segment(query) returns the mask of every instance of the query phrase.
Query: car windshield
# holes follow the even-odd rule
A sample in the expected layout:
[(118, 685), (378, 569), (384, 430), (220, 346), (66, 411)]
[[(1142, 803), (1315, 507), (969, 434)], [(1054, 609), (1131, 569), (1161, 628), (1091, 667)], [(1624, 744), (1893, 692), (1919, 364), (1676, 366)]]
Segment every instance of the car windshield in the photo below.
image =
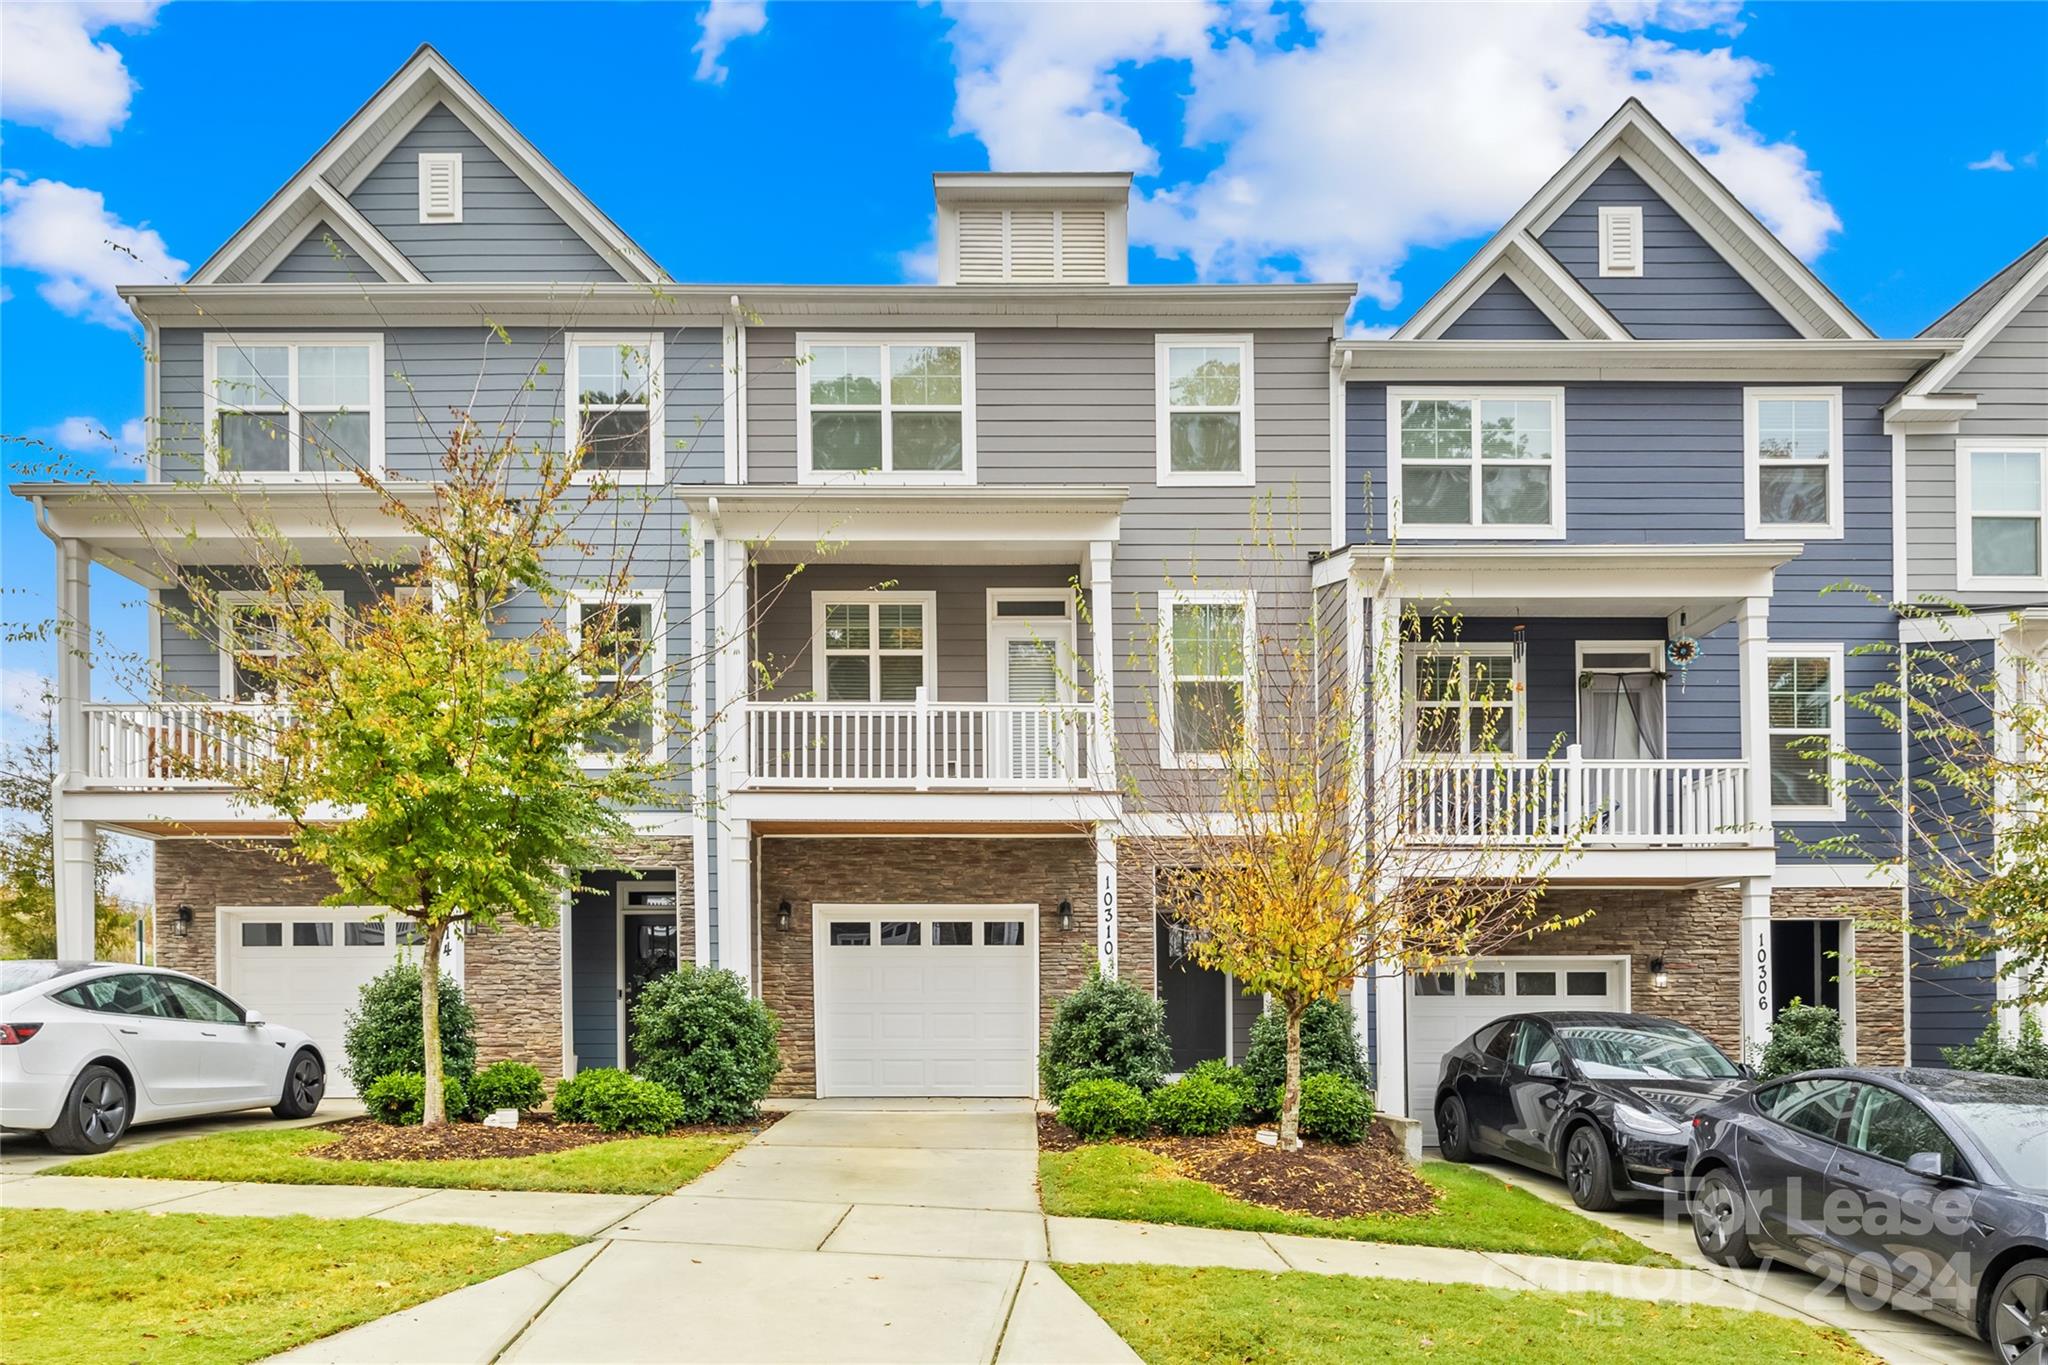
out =
[(1668, 1078), (1733, 1078), (1741, 1075), (1736, 1066), (1704, 1037), (1677, 1024), (1604, 1022), (1560, 1025), (1556, 1031), (1583, 1075), (1593, 1079)]
[(1948, 1101), (1947, 1108), (1973, 1135), (2015, 1184), (2026, 1190), (2048, 1193), (2048, 1103), (2020, 1101)]
[(46, 982), (75, 969), (71, 966), (51, 961), (0, 961), (0, 995), (5, 995)]

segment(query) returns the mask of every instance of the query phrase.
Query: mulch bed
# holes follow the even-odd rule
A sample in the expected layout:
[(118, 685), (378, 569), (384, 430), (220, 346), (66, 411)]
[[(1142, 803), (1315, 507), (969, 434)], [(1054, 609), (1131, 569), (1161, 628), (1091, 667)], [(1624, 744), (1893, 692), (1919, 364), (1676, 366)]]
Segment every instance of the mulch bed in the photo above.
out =
[[(369, 1118), (350, 1118), (322, 1128), (337, 1140), (305, 1151), (304, 1156), (337, 1161), (390, 1161), (512, 1158), (542, 1155), (603, 1143), (637, 1140), (646, 1135), (606, 1132), (591, 1124), (561, 1122), (546, 1114), (522, 1116), (516, 1129), (493, 1128), (470, 1122), (449, 1123), (432, 1128), (388, 1125)], [(723, 1135), (763, 1130), (782, 1116), (779, 1112), (765, 1112), (753, 1123), (741, 1126), (701, 1125), (675, 1128), (662, 1136)]]
[[(1382, 1128), (1370, 1128), (1364, 1141), (1353, 1146), (1309, 1142), (1296, 1152), (1283, 1152), (1258, 1142), (1255, 1128), (1243, 1127), (1212, 1137), (1150, 1137), (1133, 1143), (1171, 1159), (1182, 1173), (1238, 1199), (1287, 1212), (1331, 1219), (1372, 1216), (1414, 1216), (1430, 1213), (1436, 1205), (1436, 1191), (1413, 1171), (1394, 1137)], [(1052, 1115), (1039, 1116), (1040, 1149), (1063, 1152), (1085, 1145)]]

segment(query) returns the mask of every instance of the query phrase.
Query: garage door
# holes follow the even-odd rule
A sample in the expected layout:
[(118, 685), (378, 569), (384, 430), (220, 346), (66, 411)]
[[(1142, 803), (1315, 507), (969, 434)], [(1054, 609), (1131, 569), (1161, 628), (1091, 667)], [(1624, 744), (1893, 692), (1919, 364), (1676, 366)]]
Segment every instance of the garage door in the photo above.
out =
[(1409, 1005), (1411, 1114), (1422, 1120), (1426, 1145), (1436, 1141), (1433, 1107), (1442, 1056), (1484, 1025), (1507, 1014), (1575, 1010), (1621, 1010), (1627, 1008), (1627, 958), (1514, 958), (1478, 961), (1470, 968), (1415, 975), (1409, 979)]
[[(346, 1016), (357, 1007), (361, 986), (388, 968), (415, 936), (412, 921), (371, 918), (373, 910), (275, 908), (221, 909), (221, 986), (241, 1004), (260, 1011), (268, 1020), (309, 1033), (328, 1062), (328, 1093), (343, 1096), (357, 1094), (356, 1086), (345, 1073), (342, 1042)], [(445, 960), (459, 974), (459, 948), (452, 944)]]
[(1036, 906), (878, 907), (820, 906), (813, 911), (819, 1094), (825, 1096), (1030, 1096), (1035, 1093), (1036, 1023)]

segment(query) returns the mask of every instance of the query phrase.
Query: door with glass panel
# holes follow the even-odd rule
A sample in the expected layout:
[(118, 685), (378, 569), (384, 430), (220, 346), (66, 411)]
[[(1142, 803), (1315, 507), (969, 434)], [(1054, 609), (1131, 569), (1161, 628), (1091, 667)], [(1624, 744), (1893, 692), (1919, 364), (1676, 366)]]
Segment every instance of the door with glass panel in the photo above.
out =
[(678, 969), (680, 944), (676, 888), (672, 883), (622, 882), (617, 889), (620, 909), (620, 1053), (628, 1070), (635, 1064), (633, 1012), (646, 985)]
[(817, 653), (814, 676), (816, 697), (832, 705), (808, 722), (809, 733), (794, 737), (805, 746), (804, 762), (821, 776), (849, 780), (894, 780), (912, 777), (919, 762), (942, 777), (959, 758), (947, 716), (933, 715), (929, 734), (913, 735), (919, 721), (911, 708), (923, 694), (930, 701), (936, 690), (932, 673), (932, 628), (936, 599), (929, 593), (873, 593), (816, 599)]
[(1072, 700), (1072, 622), (1067, 600), (1056, 592), (1040, 598), (997, 597), (993, 603), (990, 630), (991, 697), (999, 706), (990, 753), (1001, 766), (992, 776), (998, 780), (1045, 783), (1074, 773), (1078, 733), (1062, 704)]
[(1653, 767), (1619, 766), (1653, 762), (1665, 758), (1665, 702), (1662, 646), (1654, 642), (1632, 643), (1581, 642), (1578, 653), (1578, 741), (1584, 758), (1618, 765), (1591, 773), (1583, 807), (1607, 829), (1627, 828), (1638, 812), (1652, 818), (1637, 823), (1649, 829), (1661, 823), (1654, 818), (1659, 805), (1696, 802), (1707, 794), (1686, 791), (1666, 792), (1660, 789), (1660, 773)]

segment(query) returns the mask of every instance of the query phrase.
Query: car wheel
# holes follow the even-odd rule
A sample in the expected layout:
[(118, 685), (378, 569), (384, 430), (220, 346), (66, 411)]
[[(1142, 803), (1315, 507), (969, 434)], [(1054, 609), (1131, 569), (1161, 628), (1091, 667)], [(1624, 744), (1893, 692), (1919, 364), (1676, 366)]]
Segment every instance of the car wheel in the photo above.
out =
[(325, 1080), (324, 1067), (317, 1055), (309, 1048), (300, 1050), (294, 1057), (288, 1070), (280, 1100), (273, 1108), (273, 1113), (279, 1118), (294, 1119), (310, 1117), (316, 1110), (324, 1094)]
[(1441, 1156), (1446, 1160), (1457, 1162), (1469, 1162), (1472, 1157), (1468, 1116), (1461, 1100), (1455, 1094), (1446, 1097), (1438, 1104), (1437, 1117), (1438, 1143)]
[(1696, 1242), (1702, 1254), (1718, 1264), (1741, 1269), (1754, 1269), (1762, 1263), (1762, 1259), (1749, 1245), (1746, 1204), (1730, 1173), (1723, 1169), (1714, 1169), (1700, 1178), (1691, 1203), (1691, 1215)]
[(76, 1153), (99, 1153), (111, 1148), (128, 1127), (133, 1111), (132, 1098), (128, 1085), (116, 1071), (100, 1063), (87, 1066), (71, 1089), (57, 1123), (44, 1134), (50, 1145), (61, 1151)]
[(1571, 1133), (1566, 1145), (1563, 1176), (1577, 1206), (1590, 1211), (1613, 1210), (1619, 1203), (1613, 1188), (1612, 1165), (1604, 1139), (1592, 1124), (1582, 1124)]
[(1986, 1335), (2003, 1365), (2034, 1365), (2048, 1358), (2048, 1259), (2032, 1259), (2015, 1265), (2000, 1279), (1991, 1299)]

